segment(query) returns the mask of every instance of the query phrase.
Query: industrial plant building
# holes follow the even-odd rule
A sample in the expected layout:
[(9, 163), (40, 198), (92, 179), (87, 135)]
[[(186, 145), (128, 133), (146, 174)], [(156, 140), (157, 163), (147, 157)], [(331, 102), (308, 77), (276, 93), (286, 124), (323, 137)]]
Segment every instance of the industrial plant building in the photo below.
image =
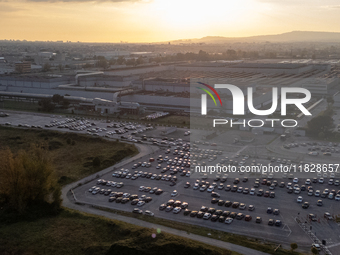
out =
[[(195, 82), (207, 82), (211, 84), (234, 84), (241, 88), (244, 94), (247, 95), (247, 88), (252, 86), (254, 94), (254, 108), (261, 108), (271, 103), (273, 87), (284, 87), (288, 86), (303, 87), (311, 91), (312, 96), (318, 97), (327, 95), (339, 86), (339, 78), (335, 75), (329, 75), (333, 72), (330, 65), (326, 64), (286, 63), (269, 64), (259, 63), (241, 63), (237, 62), (223, 63), (197, 62), (193, 64), (158, 66), (120, 69), (100, 72), (81, 71), (74, 74), (62, 75), (31, 74), (11, 75), (0, 75), (0, 92), (34, 94), (52, 95), (56, 94), (65, 95), (76, 98), (85, 98), (87, 102), (78, 102), (80, 106), (91, 108), (98, 112), (105, 114), (124, 113), (122, 112), (137, 113), (142, 109), (153, 111), (183, 112), (200, 111), (200, 93)], [(221, 108), (208, 99), (208, 107), (214, 109), (228, 113), (232, 113), (232, 104), (231, 100), (226, 101)], [(230, 91), (216, 89), (224, 97), (230, 97)]]

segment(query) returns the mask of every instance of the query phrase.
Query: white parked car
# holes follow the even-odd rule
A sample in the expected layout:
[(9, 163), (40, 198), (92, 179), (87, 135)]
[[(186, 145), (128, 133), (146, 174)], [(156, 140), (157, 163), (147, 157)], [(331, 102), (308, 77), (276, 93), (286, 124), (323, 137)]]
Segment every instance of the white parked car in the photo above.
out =
[(204, 219), (208, 220), (211, 216), (211, 214), (209, 213), (205, 213), (203, 217), (203, 219)]
[(303, 200), (302, 196), (298, 196), (297, 201), (298, 203), (302, 203), (303, 201)]
[(145, 201), (139, 201), (137, 204), (137, 206), (141, 207), (142, 206), (145, 204)]
[(293, 180), (293, 183), (298, 183), (299, 181), (299, 180), (296, 176)]
[(233, 218), (229, 217), (227, 219), (226, 217), (225, 223), (227, 224), (231, 224), (233, 222)]
[(145, 215), (152, 216), (154, 216), (154, 213), (148, 210), (146, 210), (145, 213)]
[(181, 207), (175, 207), (173, 210), (174, 215), (175, 214), (179, 214), (177, 213), (181, 212), (182, 208), (181, 210)]
[(209, 186), (209, 189), (208, 187), (207, 192), (211, 192), (215, 189), (214, 188), (213, 186)]
[(144, 186), (140, 186), (139, 191), (144, 191), (145, 187)]
[(251, 195), (255, 195), (255, 188), (251, 188), (249, 195), (250, 194)]
[(123, 196), (123, 198), (129, 198), (130, 197), (130, 193), (124, 193)]
[(316, 190), (314, 195), (316, 196), (314, 197), (319, 197), (320, 195), (320, 190)]
[(171, 197), (174, 197), (178, 195), (178, 194), (177, 190), (175, 190), (171, 193)]

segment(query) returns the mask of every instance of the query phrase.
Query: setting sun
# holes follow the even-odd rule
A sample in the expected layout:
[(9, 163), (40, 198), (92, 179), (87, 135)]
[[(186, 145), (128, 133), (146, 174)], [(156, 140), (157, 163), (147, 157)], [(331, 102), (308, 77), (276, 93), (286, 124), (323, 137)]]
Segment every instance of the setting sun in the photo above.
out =
[(236, 37), (283, 33), (294, 30), (315, 31), (339, 31), (340, 18), (338, 5), (334, 5), (334, 1), (330, 0), (321, 2), (315, 0), (310, 2), (307, 6), (297, 2), (292, 2), (288, 5), (281, 1), (261, 0), (242, 0), (238, 1), (224, 0), (197, 1), (189, 0), (149, 0), (102, 1), (70, 0), (49, 1), (17, 0), (15, 1), (0, 1), (0, 24), (2, 29), (0, 39), (53, 40), (63, 40), (96, 42), (118, 42), (122, 41), (135, 42), (148, 42), (167, 41), (181, 39), (200, 38), (206, 36), (217, 36)]

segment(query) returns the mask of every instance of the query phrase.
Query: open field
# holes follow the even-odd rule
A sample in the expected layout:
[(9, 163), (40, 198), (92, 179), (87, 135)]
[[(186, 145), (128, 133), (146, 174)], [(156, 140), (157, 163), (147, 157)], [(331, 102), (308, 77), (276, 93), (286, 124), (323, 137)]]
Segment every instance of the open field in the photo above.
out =
[(37, 102), (20, 101), (8, 100), (4, 100), (0, 102), (0, 109), (9, 110), (21, 110), (34, 112), (38, 112), (39, 106)]
[[(97, 138), (73, 133), (63, 133), (55, 131), (39, 130), (31, 130), (16, 128), (10, 128), (1, 126), (0, 129), (0, 148), (9, 148), (14, 152), (27, 148), (32, 144), (41, 144), (49, 149), (52, 162), (55, 167), (58, 178), (61, 185), (70, 183), (113, 165), (117, 162), (128, 156), (133, 156), (139, 152), (133, 145), (114, 141), (108, 141), (101, 138)], [(92, 162), (95, 157), (99, 157), (100, 161), (100, 166), (93, 166)]]
[[(8, 225), (1, 226), (0, 231), (0, 237), (1, 243), (0, 250), (0, 254), (42, 254), (46, 255), (51, 254), (56, 255), (73, 254), (71, 255), (84, 254), (98, 255), (101, 254), (117, 254), (118, 249), (120, 254), (156, 254), (195, 254), (200, 255), (206, 254), (217, 255), (221, 254), (228, 255), (237, 255), (237, 253), (214, 247), (201, 244), (191, 240), (164, 233), (158, 233), (154, 230), (140, 227), (118, 221), (111, 220), (96, 216), (96, 217), (68, 210), (65, 210), (55, 217), (47, 217), (28, 222), (23, 221)], [(151, 237), (153, 233), (157, 233), (155, 238)]]

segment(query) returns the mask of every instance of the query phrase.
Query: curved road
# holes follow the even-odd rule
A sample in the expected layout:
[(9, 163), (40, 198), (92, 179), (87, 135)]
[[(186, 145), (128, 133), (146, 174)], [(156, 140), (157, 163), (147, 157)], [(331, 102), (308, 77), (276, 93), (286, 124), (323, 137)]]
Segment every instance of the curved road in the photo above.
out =
[(135, 144), (140, 153), (133, 157), (125, 159), (125, 160), (111, 167), (105, 169), (76, 182), (66, 185), (62, 190), (62, 200), (63, 198), (62, 206), (72, 209), (113, 219), (129, 223), (143, 227), (155, 229), (161, 229), (161, 231), (183, 237), (187, 238), (207, 244), (237, 252), (241, 254), (264, 255), (269, 255), (266, 253), (241, 246), (214, 239), (211, 238), (193, 234), (164, 226), (143, 221), (138, 219), (115, 214), (108, 212), (95, 209), (87, 205), (81, 205), (75, 204), (75, 200), (70, 195), (70, 190), (76, 187), (80, 184), (82, 184), (95, 179), (113, 170), (114, 166), (117, 169), (122, 166), (132, 161), (149, 154), (159, 150), (159, 148), (155, 146)]

